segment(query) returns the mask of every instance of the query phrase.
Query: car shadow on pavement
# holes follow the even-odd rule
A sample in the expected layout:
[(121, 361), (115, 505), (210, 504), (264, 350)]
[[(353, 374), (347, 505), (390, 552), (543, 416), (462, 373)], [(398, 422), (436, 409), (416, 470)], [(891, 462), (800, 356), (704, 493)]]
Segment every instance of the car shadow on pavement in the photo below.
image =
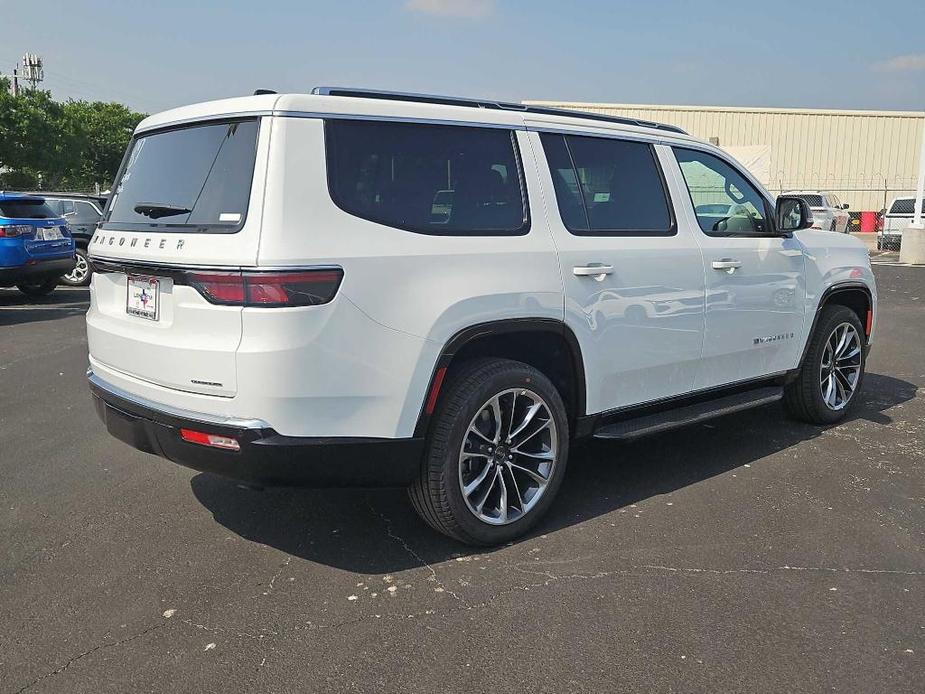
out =
[(59, 319), (87, 313), (89, 303), (89, 289), (64, 289), (60, 288), (46, 297), (36, 298), (28, 298), (15, 289), (0, 289), (0, 327)]
[[(199, 473), (191, 481), (192, 492), (222, 526), (248, 540), (271, 546), (291, 555), (352, 572), (372, 575), (390, 573), (491, 550), (464, 546), (431, 530), (414, 512), (403, 490), (325, 490), (269, 489), (262, 492), (246, 490), (219, 476)], [(629, 443), (590, 442), (573, 449), (565, 481), (549, 513), (527, 537), (550, 533), (592, 519), (657, 495), (669, 493), (761, 459), (819, 435), (826, 429), (787, 419), (781, 404), (774, 404)], [(885, 375), (867, 374), (862, 400), (842, 426), (859, 419), (883, 425), (893, 422), (886, 410), (915, 398), (916, 385)]]

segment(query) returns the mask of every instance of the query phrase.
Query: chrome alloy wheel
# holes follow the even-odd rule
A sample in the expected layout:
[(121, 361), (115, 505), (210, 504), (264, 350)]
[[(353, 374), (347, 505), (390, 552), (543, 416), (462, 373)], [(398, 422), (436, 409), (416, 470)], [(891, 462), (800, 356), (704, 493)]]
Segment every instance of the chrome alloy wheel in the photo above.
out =
[(86, 257), (80, 253), (75, 254), (75, 267), (68, 273), (64, 275), (64, 279), (70, 283), (75, 284), (80, 284), (84, 282), (88, 276), (89, 272), (89, 265)]
[(855, 392), (861, 375), (862, 355), (862, 345), (860, 337), (856, 329), (852, 324), (845, 322), (835, 327), (825, 344), (820, 367), (820, 385), (823, 399), (828, 408), (835, 411), (843, 409), (851, 399)]
[(502, 391), (484, 404), (472, 420), (463, 439), (459, 460), (459, 484), (467, 507), (479, 520), (492, 525), (505, 525), (523, 518), (538, 502), (546, 490), (553, 474), (558, 448), (557, 428), (548, 406), (540, 396), (527, 389), (517, 388)]

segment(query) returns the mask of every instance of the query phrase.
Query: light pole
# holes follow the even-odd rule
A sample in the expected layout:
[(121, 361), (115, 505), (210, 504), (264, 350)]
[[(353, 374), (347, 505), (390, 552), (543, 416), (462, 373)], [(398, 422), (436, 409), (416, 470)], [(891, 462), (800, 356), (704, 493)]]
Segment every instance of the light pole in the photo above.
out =
[(923, 124), (919, 162), (919, 170), (914, 209), (912, 223), (903, 231), (901, 245), (900, 262), (914, 264), (925, 264), (925, 220), (923, 220), (923, 195), (925, 195), (925, 118)]

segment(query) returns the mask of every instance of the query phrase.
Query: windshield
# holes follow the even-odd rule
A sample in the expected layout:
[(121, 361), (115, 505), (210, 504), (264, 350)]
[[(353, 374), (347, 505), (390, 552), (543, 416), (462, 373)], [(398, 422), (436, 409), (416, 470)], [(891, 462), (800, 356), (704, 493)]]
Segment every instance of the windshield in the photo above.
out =
[(191, 126), (141, 136), (134, 139), (119, 175), (104, 224), (126, 228), (155, 228), (176, 227), (185, 231), (235, 232), (241, 227), (246, 216), (255, 161), (258, 121), (253, 119)]
[(59, 215), (47, 205), (43, 199), (21, 199), (17, 200), (4, 200), (0, 201), (0, 216), (17, 219), (40, 219), (57, 218)]

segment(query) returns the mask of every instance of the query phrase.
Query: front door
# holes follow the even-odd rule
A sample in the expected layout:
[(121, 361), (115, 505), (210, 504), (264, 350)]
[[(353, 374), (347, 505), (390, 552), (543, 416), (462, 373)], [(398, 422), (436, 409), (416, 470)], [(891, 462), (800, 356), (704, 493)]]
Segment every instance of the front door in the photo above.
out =
[(565, 291), (565, 321), (579, 340), (586, 367), (588, 413), (600, 412), (690, 392), (700, 361), (704, 313), (704, 286), (701, 251), (689, 228), (678, 227), (661, 170), (663, 159), (671, 157), (670, 149), (648, 143), (609, 138), (532, 132), (530, 136), (546, 191), (554, 191), (555, 199), (546, 201), (547, 217), (557, 249)]
[(793, 369), (799, 361), (805, 301), (804, 260), (801, 244), (795, 239), (775, 235), (770, 200), (728, 160), (702, 150), (674, 147), (676, 161), (675, 178), (687, 191), (679, 224), (691, 230), (702, 248), (707, 296), (705, 330), (702, 363), (693, 387), (698, 390), (757, 378)]

